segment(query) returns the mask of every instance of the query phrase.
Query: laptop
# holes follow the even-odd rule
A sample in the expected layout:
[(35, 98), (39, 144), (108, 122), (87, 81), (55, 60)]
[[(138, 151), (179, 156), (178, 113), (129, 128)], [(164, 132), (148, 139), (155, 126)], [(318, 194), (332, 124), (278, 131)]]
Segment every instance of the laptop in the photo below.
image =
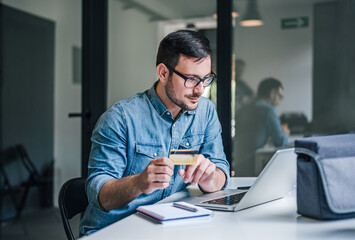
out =
[(294, 147), (289, 149), (285, 149), (279, 150), (275, 153), (259, 175), (253, 184), (248, 190), (234, 189), (228, 189), (193, 197), (189, 197), (181, 200), (199, 206), (214, 210), (229, 211), (238, 211), (268, 202), (282, 198), (289, 192), (296, 183), (296, 160), (297, 156), (294, 151)]

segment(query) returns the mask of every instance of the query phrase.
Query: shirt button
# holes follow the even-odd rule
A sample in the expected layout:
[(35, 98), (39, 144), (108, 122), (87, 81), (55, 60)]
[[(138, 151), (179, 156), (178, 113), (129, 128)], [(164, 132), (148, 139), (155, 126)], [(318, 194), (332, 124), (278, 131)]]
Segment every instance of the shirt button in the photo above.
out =
[(167, 115), (170, 115), (170, 112), (167, 112)]
[(187, 142), (184, 144), (187, 146), (189, 146), (189, 143)]
[(157, 155), (157, 153), (152, 154), (154, 155), (155, 158)]
[(173, 124), (173, 128), (174, 127), (177, 125)]

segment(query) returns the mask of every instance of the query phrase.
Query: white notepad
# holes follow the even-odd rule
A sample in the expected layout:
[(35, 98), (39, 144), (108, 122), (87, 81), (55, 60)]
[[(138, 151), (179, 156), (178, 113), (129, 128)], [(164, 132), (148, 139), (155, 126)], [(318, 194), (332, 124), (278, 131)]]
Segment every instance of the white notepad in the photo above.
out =
[(162, 224), (181, 223), (191, 223), (196, 222), (207, 221), (211, 220), (213, 215), (213, 211), (200, 207), (184, 202), (177, 202), (179, 203), (196, 209), (197, 211), (194, 212), (179, 208), (173, 206), (173, 203), (166, 203), (150, 205), (141, 206), (136, 209), (138, 213), (145, 216), (154, 221)]

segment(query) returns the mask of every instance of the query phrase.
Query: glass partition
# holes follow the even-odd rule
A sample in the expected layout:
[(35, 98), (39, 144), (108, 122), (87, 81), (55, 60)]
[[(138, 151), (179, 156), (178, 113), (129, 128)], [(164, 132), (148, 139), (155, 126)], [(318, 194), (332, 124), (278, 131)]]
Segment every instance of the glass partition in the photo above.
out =
[(234, 109), (233, 150), (232, 174), (239, 176), (257, 176), (277, 149), (292, 147), (295, 139), (306, 136), (345, 133), (354, 131), (355, 114), (351, 102), (355, 101), (354, 86), (354, 70), (349, 67), (354, 64), (354, 47), (351, 43), (354, 39), (354, 18), (355, 8), (352, 1), (310, 1), (290, 0), (286, 1), (268, 0), (250, 0), (246, 1), (234, 1), (234, 7), (239, 14), (234, 29), (234, 44), (236, 87), (234, 91), (235, 98), (232, 104)]

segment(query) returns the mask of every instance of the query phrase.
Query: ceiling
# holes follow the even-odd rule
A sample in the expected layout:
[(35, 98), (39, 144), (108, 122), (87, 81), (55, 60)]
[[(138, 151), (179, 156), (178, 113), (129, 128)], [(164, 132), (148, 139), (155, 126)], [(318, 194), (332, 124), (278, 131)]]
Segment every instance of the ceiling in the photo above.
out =
[[(217, 4), (217, 0), (115, 0), (124, 3), (124, 9), (129, 9), (134, 8), (149, 15), (152, 21), (161, 20), (177, 19), (188, 18), (194, 18), (212, 16), (216, 12)], [(258, 0), (259, 9), (272, 7), (284, 5), (295, 5), (308, 4), (318, 2), (330, 1), (328, 0)], [(248, 0), (233, 0), (233, 5), (237, 10), (241, 12), (245, 11), (246, 5)]]

